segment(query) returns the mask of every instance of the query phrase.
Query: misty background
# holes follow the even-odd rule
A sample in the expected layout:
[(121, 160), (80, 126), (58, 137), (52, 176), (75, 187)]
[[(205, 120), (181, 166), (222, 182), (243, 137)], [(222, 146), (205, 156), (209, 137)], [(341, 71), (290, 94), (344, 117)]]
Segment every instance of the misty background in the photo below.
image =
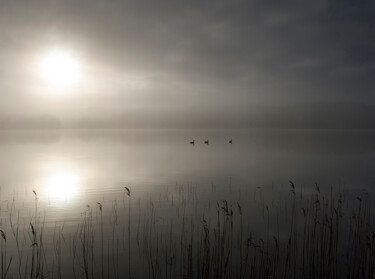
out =
[[(375, 89), (375, 3), (369, 0), (325, 1), (152, 1), (53, 1), (49, 0), (27, 1), (2, 0), (0, 4), (0, 129), (111, 128), (193, 128), (222, 127), (241, 128), (254, 127), (277, 128), (321, 128), (375, 129)], [(73, 51), (82, 62), (84, 82), (66, 94), (55, 94), (35, 77), (35, 65), (45, 50), (54, 46), (63, 46)]]

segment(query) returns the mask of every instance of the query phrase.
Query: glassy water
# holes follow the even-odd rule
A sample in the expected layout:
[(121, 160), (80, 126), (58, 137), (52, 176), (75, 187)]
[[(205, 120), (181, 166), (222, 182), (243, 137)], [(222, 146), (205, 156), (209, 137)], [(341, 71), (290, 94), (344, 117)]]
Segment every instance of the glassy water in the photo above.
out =
[[(66, 198), (71, 201), (78, 196), (92, 191), (98, 193), (110, 191), (112, 188), (132, 184), (152, 190), (153, 185), (190, 182), (199, 183), (228, 183), (229, 177), (250, 187), (273, 183), (277, 185), (286, 183), (290, 180), (306, 185), (317, 182), (326, 185), (369, 188), (373, 186), (375, 181), (374, 167), (375, 163), (375, 135), (374, 131), (290, 130), (168, 130), (78, 131), (22, 131), (0, 132), (0, 167), (2, 171), (0, 178), (3, 193), (14, 193), (30, 189), (56, 197), (56, 203)], [(195, 138), (195, 146), (188, 143)], [(209, 145), (204, 144), (204, 140), (209, 140)], [(227, 142), (233, 139), (233, 145)]]
[[(129, 261), (129, 251), (133, 256), (152, 244), (145, 233), (151, 221), (172, 227), (172, 223), (163, 218), (169, 216), (180, 215), (182, 208), (197, 220), (203, 221), (222, 200), (232, 201), (231, 206), (239, 202), (244, 209), (254, 206), (262, 210), (251, 214), (254, 225), (264, 219), (264, 210), (281, 194), (290, 195), (290, 180), (300, 192), (312, 192), (318, 183), (321, 190), (328, 193), (331, 189), (356, 195), (366, 194), (371, 197), (375, 186), (375, 131), (297, 130), (200, 130), (76, 130), (54, 131), (0, 131), (0, 144), (1, 228), (8, 238), (7, 261), (13, 256), (10, 271), (16, 276), (30, 275), (33, 242), (41, 246), (41, 240), (35, 240), (34, 230), (43, 230), (44, 245), (52, 256), (53, 263), (46, 260), (44, 272), (59, 274), (59, 268), (69, 266), (73, 252), (77, 268), (74, 272), (79, 278), (84, 272), (84, 262), (77, 260), (84, 257), (78, 251), (75, 255), (70, 247), (83, 244), (81, 232), (85, 230), (94, 237), (96, 256), (90, 260), (96, 264), (91, 272), (104, 272), (108, 275), (116, 277), (129, 272), (129, 266), (119, 264), (122, 260)], [(151, 255), (145, 272), (138, 260), (132, 260), (134, 277), (153, 274)], [(127, 248), (126, 237), (129, 227), (133, 233), (128, 239), (143, 241), (143, 249)], [(16, 226), (22, 233), (18, 244), (26, 256), (21, 256), (15, 241), (11, 244), (10, 238), (17, 239)], [(124, 186), (130, 188), (132, 205), (129, 213), (130, 199)], [(163, 216), (158, 219), (152, 214), (154, 209)], [(181, 223), (176, 222), (174, 232), (181, 228)], [(250, 204), (263, 201), (263, 207)], [(107, 237), (100, 243), (103, 230)], [(86, 247), (92, 247), (88, 239)], [(189, 144), (194, 139), (195, 145)]]

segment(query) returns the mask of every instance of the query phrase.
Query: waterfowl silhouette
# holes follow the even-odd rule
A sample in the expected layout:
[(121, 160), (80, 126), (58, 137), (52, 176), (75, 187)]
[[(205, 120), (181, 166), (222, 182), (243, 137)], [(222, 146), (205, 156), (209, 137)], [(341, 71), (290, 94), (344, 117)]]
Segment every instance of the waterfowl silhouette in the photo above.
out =
[(209, 145), (209, 140), (205, 140), (204, 143), (208, 145)]
[(194, 147), (195, 144), (195, 140), (191, 141), (190, 140), (190, 145), (191, 143)]
[(229, 139), (229, 143), (232, 144), (233, 142), (232, 138), (230, 141)]

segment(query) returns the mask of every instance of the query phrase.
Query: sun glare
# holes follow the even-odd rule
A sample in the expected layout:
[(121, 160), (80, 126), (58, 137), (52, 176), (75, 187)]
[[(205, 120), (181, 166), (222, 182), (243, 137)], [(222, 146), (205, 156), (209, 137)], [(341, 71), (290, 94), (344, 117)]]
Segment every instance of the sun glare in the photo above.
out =
[(73, 172), (62, 170), (61, 171), (57, 171), (51, 174), (51, 176), (47, 178), (46, 183), (46, 190), (50, 199), (54, 201), (65, 201), (69, 200), (73, 198), (77, 195), (79, 187), (79, 179), (77, 175)]
[(44, 80), (48, 86), (53, 87), (57, 89), (63, 89), (71, 87), (77, 84), (81, 77), (81, 73), (80, 64), (78, 58), (68, 51), (60, 49), (55, 49), (49, 51), (42, 55), (39, 62), (39, 73)]

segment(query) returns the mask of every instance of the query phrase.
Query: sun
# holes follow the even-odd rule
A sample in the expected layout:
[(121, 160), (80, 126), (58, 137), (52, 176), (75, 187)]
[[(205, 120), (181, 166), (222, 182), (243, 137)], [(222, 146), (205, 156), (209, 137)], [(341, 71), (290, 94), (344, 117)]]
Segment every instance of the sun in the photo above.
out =
[(47, 85), (56, 89), (65, 89), (77, 85), (81, 78), (81, 67), (79, 59), (71, 52), (67, 50), (61, 49), (54, 49), (47, 52), (40, 56), (38, 71), (40, 75), (46, 84)]

